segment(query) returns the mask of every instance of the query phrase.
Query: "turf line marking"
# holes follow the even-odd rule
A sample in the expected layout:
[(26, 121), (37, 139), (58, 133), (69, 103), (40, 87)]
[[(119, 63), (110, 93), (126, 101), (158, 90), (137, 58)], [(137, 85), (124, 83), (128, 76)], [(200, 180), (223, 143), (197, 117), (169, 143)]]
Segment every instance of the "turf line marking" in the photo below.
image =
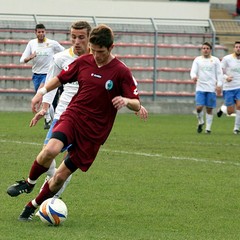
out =
[(101, 151), (106, 152), (119, 153), (117, 154), (137, 155), (141, 156), (154, 157), (162, 158), (175, 160), (179, 160), (184, 161), (184, 160), (191, 161), (199, 162), (212, 163), (216, 164), (229, 165), (240, 166), (240, 163), (232, 162), (228, 162), (216, 160), (210, 161), (212, 160), (202, 159), (194, 158), (184, 157), (180, 157), (172, 156), (170, 157), (164, 156), (160, 154), (150, 154), (139, 152), (132, 152), (116, 150), (102, 149), (101, 150)]
[(16, 141), (4, 140), (0, 140), (1, 143), (14, 143), (18, 144), (31, 145), (35, 145), (40, 146), (44, 144), (42, 143), (43, 144), (32, 142), (28, 142)]
[[(186, 157), (182, 157), (172, 156), (170, 157), (164, 156), (161, 154), (152, 154), (141, 152), (133, 152), (117, 150), (113, 150), (101, 148), (100, 151), (103, 152), (110, 152), (119, 154), (134, 155), (149, 157), (162, 158), (174, 160), (178, 160), (185, 161), (183, 160), (191, 161), (207, 163), (212, 163), (216, 164), (229, 165), (240, 166), (240, 163), (234, 162), (230, 162), (214, 160), (212, 161), (205, 159), (192, 158)], [(10, 143), (28, 145), (33, 145), (40, 146), (44, 145), (42, 143), (30, 142), (13, 141), (7, 140), (2, 140), (1, 138), (0, 143)]]

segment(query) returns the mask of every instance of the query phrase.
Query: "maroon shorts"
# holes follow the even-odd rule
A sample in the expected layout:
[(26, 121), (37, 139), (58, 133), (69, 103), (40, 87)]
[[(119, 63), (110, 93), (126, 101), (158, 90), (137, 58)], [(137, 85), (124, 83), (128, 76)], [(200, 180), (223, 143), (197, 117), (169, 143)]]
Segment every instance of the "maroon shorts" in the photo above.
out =
[[(67, 145), (72, 144), (72, 146), (69, 150), (70, 159), (73, 164), (78, 168), (85, 172), (86, 171), (87, 171), (92, 164), (95, 159), (100, 147), (100, 145), (93, 142), (92, 142), (77, 130), (76, 125), (69, 119), (66, 119), (62, 120), (58, 120), (58, 121), (54, 127), (52, 133), (60, 132), (61, 133), (65, 135), (67, 139)], [(58, 139), (61, 140), (63, 139)]]

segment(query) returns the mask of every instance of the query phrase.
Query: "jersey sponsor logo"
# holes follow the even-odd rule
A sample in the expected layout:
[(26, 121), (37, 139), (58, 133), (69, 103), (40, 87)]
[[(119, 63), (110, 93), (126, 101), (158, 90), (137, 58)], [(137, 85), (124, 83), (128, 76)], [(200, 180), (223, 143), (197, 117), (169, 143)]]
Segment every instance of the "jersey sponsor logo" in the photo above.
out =
[(113, 87), (113, 81), (111, 80), (107, 80), (105, 84), (105, 89), (107, 90), (111, 90)]
[(100, 78), (98, 79), (102, 78), (102, 76), (97, 74), (92, 73), (91, 76), (93, 77)]

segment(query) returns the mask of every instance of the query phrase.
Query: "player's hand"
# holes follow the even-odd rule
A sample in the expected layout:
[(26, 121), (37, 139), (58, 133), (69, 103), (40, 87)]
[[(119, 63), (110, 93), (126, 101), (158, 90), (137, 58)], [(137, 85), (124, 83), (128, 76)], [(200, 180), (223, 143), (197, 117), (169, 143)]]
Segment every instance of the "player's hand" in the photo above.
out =
[(35, 115), (31, 121), (30, 122), (30, 126), (29, 124), (30, 127), (35, 126), (40, 119), (46, 114), (46, 110), (42, 109), (42, 110), (35, 114)]
[(127, 106), (128, 102), (128, 99), (121, 96), (117, 96), (113, 98), (112, 101), (114, 107), (118, 110), (125, 106)]
[(196, 83), (198, 79), (198, 77), (194, 77), (194, 78), (191, 79)]
[(148, 112), (145, 108), (145, 106), (144, 108), (141, 104), (140, 109), (138, 112), (135, 112), (136, 115), (140, 117), (140, 119), (144, 120), (145, 122), (147, 120), (148, 116)]
[(232, 76), (228, 76), (226, 79), (227, 82), (231, 82), (233, 79), (233, 77)]
[(42, 94), (40, 93), (36, 93), (36, 95), (32, 98), (31, 103), (31, 108), (33, 113), (37, 113), (39, 111), (42, 101)]
[(216, 88), (217, 96), (221, 96), (222, 92), (222, 88), (220, 87), (218, 87)]

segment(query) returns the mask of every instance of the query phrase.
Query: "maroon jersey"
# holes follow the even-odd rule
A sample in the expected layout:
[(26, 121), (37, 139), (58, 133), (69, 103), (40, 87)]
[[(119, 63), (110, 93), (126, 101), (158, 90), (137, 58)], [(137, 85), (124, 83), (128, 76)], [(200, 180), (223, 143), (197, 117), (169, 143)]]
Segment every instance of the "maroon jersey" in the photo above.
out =
[(58, 77), (62, 84), (69, 82), (78, 81), (79, 85), (79, 89), (76, 95), (72, 99), (66, 111), (61, 115), (60, 119), (68, 119), (75, 122), (75, 131), (92, 141), (99, 144), (103, 144), (107, 138), (112, 128), (116, 116), (117, 110), (113, 107), (112, 100), (115, 96), (121, 96), (133, 99), (139, 99), (138, 93), (135, 80), (134, 80), (130, 71), (122, 62), (115, 58), (109, 63), (101, 67), (97, 66), (92, 54), (85, 55), (77, 59), (59, 74)]

